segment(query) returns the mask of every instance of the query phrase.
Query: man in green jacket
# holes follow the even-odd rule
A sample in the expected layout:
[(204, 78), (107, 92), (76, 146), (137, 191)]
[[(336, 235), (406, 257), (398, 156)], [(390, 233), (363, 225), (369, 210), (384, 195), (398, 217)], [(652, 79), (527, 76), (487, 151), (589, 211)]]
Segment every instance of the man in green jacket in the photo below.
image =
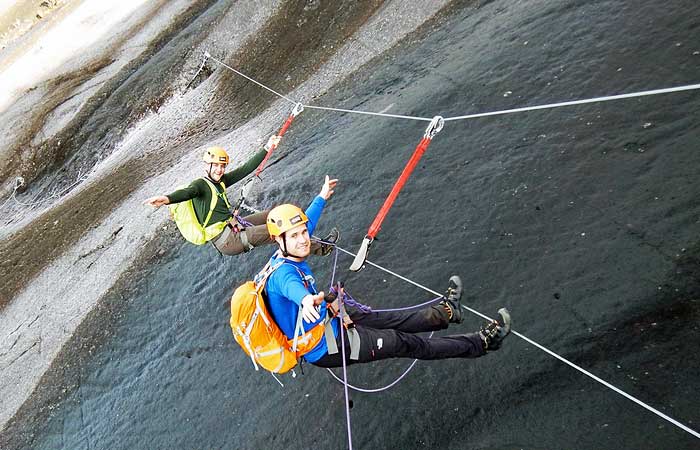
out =
[[(206, 164), (205, 170), (206, 176), (193, 181), (187, 186), (169, 194), (151, 197), (144, 202), (156, 208), (165, 205), (170, 205), (191, 200), (197, 223), (193, 225), (201, 230), (202, 242), (194, 242), (183, 232), (183, 236), (195, 243), (211, 242), (222, 255), (236, 255), (248, 251), (257, 246), (275, 243), (267, 233), (266, 221), (269, 210), (263, 211), (243, 217), (236, 216), (226, 196), (226, 189), (252, 173), (264, 159), (268, 151), (278, 145), (280, 140), (280, 136), (272, 136), (264, 147), (241, 166), (229, 172), (224, 172), (231, 158), (223, 147), (209, 147), (202, 158)], [(333, 249), (330, 245), (314, 243), (313, 254), (326, 255)], [(338, 230), (334, 228), (324, 240), (334, 242), (339, 238)], [(178, 222), (178, 227), (183, 231), (183, 227)], [(217, 198), (213, 199), (214, 194)]]

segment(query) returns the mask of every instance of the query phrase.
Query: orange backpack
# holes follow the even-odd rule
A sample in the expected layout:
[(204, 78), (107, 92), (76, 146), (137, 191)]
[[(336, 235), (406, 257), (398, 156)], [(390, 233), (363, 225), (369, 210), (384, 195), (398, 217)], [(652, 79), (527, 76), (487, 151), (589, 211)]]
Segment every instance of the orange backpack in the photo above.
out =
[(264, 300), (263, 291), (266, 281), (273, 272), (285, 262), (281, 261), (273, 266), (268, 262), (261, 272), (256, 276), (254, 281), (247, 281), (236, 289), (231, 300), (231, 313), (230, 324), (235, 340), (251, 358), (256, 370), (260, 366), (273, 373), (285, 373), (295, 367), (299, 358), (314, 348), (324, 337), (324, 323), (319, 323), (307, 332), (303, 333), (301, 309), (298, 316), (294, 339), (288, 339), (271, 317)]

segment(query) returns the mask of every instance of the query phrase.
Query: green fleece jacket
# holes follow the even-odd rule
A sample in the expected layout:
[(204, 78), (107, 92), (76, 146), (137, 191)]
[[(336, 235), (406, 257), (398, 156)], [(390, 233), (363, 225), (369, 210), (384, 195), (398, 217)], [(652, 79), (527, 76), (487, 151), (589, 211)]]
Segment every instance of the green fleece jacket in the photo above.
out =
[[(175, 191), (167, 196), (171, 204), (189, 200), (192, 199), (193, 205), (198, 220), (202, 225), (209, 211), (211, 199), (211, 191), (206, 181), (202, 178), (198, 178), (190, 183), (187, 187)], [(243, 165), (223, 175), (220, 181), (223, 183), (226, 188), (241, 180), (254, 171), (264, 158), (267, 152), (263, 149), (257, 153)], [(218, 199), (211, 218), (208, 225), (227, 220), (231, 217), (231, 212), (227, 207), (223, 197), (225, 190), (221, 188), (220, 183), (214, 182), (210, 179), (214, 185), (218, 193)]]

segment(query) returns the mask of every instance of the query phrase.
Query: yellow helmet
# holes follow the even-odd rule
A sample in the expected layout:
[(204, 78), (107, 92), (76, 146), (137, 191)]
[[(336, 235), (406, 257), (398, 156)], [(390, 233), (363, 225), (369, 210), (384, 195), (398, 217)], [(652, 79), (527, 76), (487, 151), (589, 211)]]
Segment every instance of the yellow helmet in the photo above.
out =
[(283, 204), (272, 209), (269, 213), (267, 219), (267, 227), (269, 234), (273, 237), (280, 236), (287, 231), (301, 224), (304, 224), (308, 222), (308, 218), (304, 212), (297, 206), (290, 204)]
[(229, 156), (225, 149), (218, 146), (208, 148), (203, 156), (204, 162), (211, 164), (229, 164)]

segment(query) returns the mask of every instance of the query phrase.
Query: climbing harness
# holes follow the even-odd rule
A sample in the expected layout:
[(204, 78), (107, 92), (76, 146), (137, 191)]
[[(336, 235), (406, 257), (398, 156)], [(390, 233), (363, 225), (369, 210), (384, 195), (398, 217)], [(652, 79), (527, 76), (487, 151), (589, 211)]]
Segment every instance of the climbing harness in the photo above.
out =
[(444, 119), (440, 116), (435, 116), (431, 121), (425, 132), (423, 137), (394, 185), (390, 193), (370, 226), (368, 231), (354, 260), (350, 267), (350, 271), (358, 271), (363, 268), (370, 247), (381, 227), (382, 222), (388, 213), (396, 198), (422, 156), (436, 134), (441, 131), (444, 125)]
[[(405, 307), (384, 309), (374, 309), (357, 301), (344, 289), (342, 300), (343, 304), (356, 308), (364, 312), (385, 312), (404, 311), (421, 308), (437, 303), (444, 298), (442, 295), (425, 302)], [(359, 392), (368, 393), (377, 393), (391, 388), (404, 378), (412, 369), (419, 360), (414, 359), (407, 369), (396, 379), (386, 386), (379, 388), (361, 388), (348, 383), (347, 379), (341, 380), (329, 367), (327, 370), (331, 376), (351, 389)], [(318, 243), (332, 245), (337, 251), (335, 252), (330, 284), (329, 291), (333, 293), (337, 293), (338, 289), (334, 287), (334, 283), (338, 260), (338, 251), (340, 251), (353, 255), (345, 250), (339, 247), (334, 243), (315, 238), (313, 240)], [(432, 337), (435, 332), (431, 332), (428, 337)], [(374, 264), (368, 261), (372, 266)]]

